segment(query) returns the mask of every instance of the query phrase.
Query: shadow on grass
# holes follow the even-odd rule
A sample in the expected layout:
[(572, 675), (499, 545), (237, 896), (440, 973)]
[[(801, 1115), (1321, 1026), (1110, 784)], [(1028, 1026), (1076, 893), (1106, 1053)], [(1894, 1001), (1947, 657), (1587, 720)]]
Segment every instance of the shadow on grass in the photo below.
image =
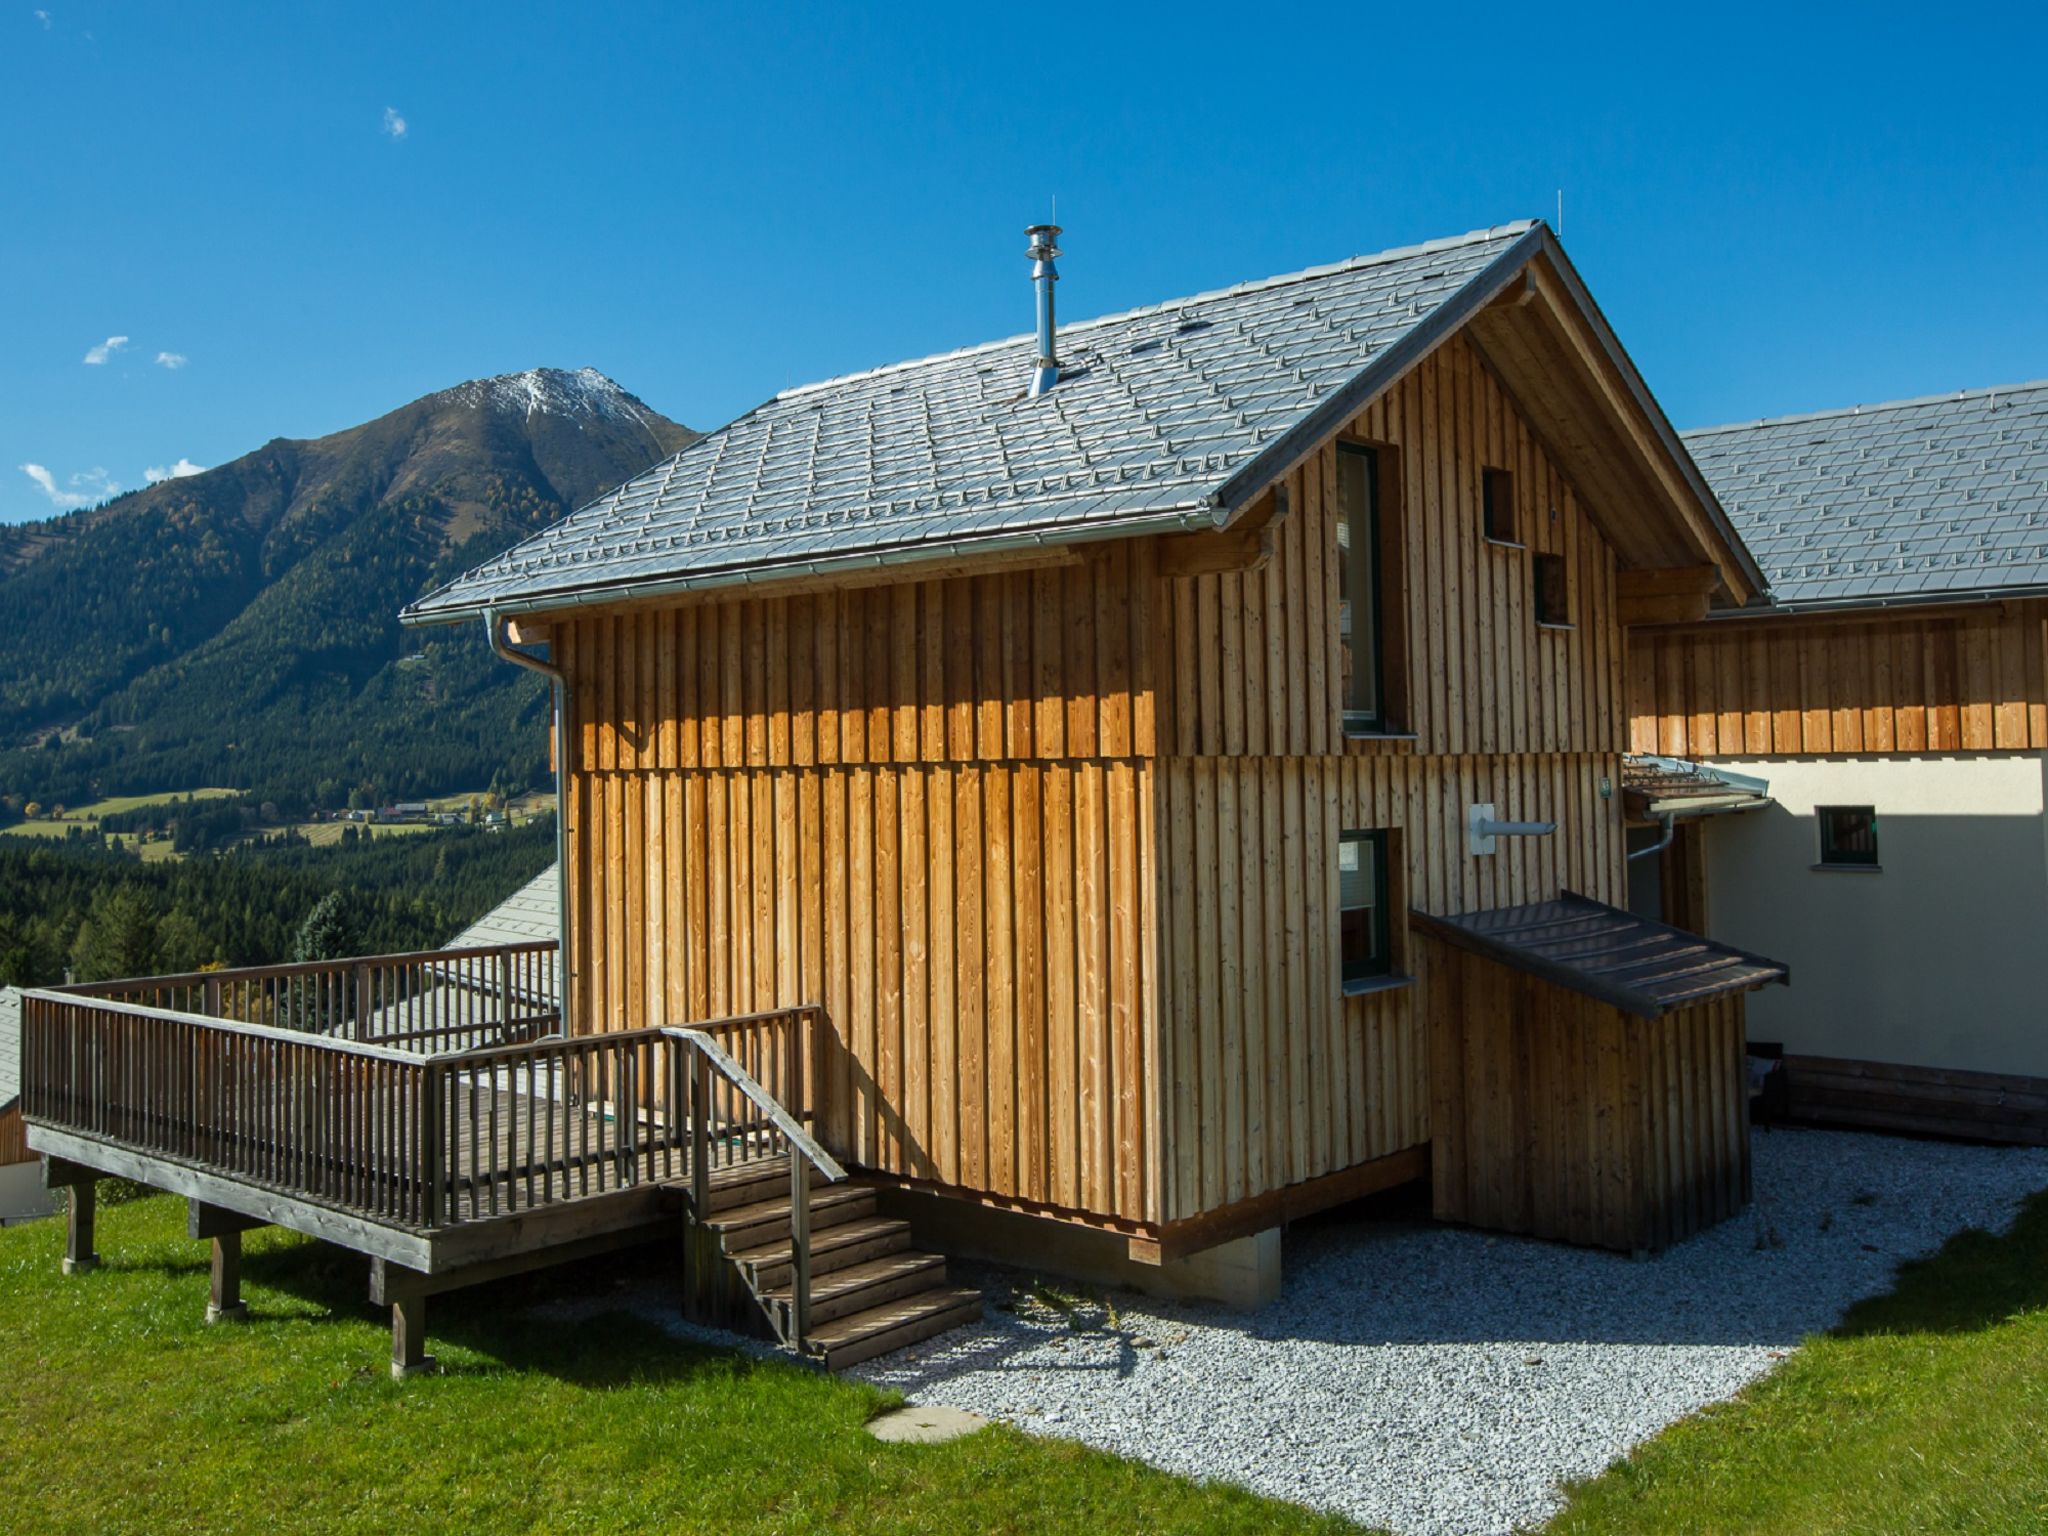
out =
[(2000, 1237), (1975, 1228), (1956, 1234), (1935, 1255), (1901, 1263), (1891, 1292), (1855, 1303), (1830, 1335), (1839, 1338), (1913, 1334), (1957, 1334), (1982, 1330), (2005, 1323), (2020, 1312), (2048, 1308), (2048, 1191), (2026, 1198), (2010, 1230)]
[[(645, 1314), (645, 1298), (652, 1294), (681, 1305), (673, 1290), (681, 1255), (659, 1243), (435, 1295), (427, 1303), (428, 1349), (440, 1351), (449, 1374), (464, 1376), (537, 1372), (585, 1389), (608, 1390), (693, 1378), (743, 1379), (762, 1369), (804, 1370), (789, 1362), (675, 1336)], [(388, 1325), (389, 1312), (368, 1301), (369, 1262), (357, 1253), (301, 1235), (252, 1236), (245, 1249), (242, 1272), (250, 1326)], [(207, 1282), (207, 1246), (195, 1240), (186, 1254), (176, 1250), (122, 1257), (116, 1240), (108, 1255), (111, 1268), (158, 1275), (190, 1289), (194, 1311), (204, 1306)], [(309, 1309), (266, 1317), (261, 1293), (278, 1292)], [(385, 1356), (373, 1346), (364, 1353), (363, 1368), (380, 1368)], [(450, 1361), (450, 1345), (463, 1356)]]

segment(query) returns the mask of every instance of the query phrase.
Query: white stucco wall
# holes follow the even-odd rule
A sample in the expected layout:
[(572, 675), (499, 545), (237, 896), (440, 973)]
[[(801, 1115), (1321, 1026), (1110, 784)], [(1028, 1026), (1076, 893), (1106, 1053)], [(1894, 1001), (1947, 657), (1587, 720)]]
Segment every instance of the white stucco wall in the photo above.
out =
[[(1775, 806), (1710, 822), (1704, 835), (1710, 935), (1789, 963), (1793, 986), (1766, 988), (1749, 998), (1749, 1036), (1783, 1041), (1789, 1052), (2048, 1077), (2048, 818), (2044, 818), (2044, 763), (2036, 753), (1969, 757), (1827, 758), (1716, 762), (1768, 780)], [(1877, 808), (1880, 872), (1817, 871), (1816, 805), (1867, 805)]]
[(53, 1197), (43, 1184), (41, 1161), (37, 1160), (0, 1166), (0, 1226), (48, 1214), (54, 1207)]

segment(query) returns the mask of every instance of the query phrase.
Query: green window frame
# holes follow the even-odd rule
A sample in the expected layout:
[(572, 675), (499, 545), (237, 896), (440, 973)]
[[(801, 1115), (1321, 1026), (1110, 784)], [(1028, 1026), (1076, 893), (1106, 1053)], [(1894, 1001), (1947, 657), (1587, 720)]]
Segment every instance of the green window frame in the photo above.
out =
[(1343, 726), (1348, 733), (1371, 733), (1386, 729), (1384, 615), (1379, 508), (1379, 467), (1377, 451), (1362, 444), (1338, 443), (1338, 488), (1341, 514), (1336, 529), (1341, 575), (1338, 619), (1340, 651), (1343, 667)]
[(1346, 987), (1393, 974), (1388, 869), (1388, 839), (1385, 830), (1342, 831), (1338, 843), (1341, 980)]
[(1819, 843), (1819, 864), (1824, 867), (1875, 868), (1879, 865), (1878, 820), (1874, 806), (1817, 806), (1815, 811)]

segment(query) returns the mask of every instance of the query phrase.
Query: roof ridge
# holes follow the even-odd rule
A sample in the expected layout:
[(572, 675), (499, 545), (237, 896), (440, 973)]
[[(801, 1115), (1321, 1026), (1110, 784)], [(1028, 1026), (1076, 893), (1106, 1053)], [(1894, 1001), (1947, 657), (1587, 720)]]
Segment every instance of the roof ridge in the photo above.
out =
[(1718, 434), (1799, 424), (1886, 411), (1922, 407), (2048, 388), (2048, 377), (2023, 382), (1975, 388), (1931, 395), (1826, 409), (1819, 411), (1753, 419), (1683, 430), (1679, 435), (1686, 440)]
[[(1456, 235), (1360, 255), (1340, 261), (1179, 297), (1062, 325), (1061, 336), (1177, 310), (1193, 304), (1212, 302), (1489, 241), (1517, 239), (1542, 222), (1535, 219), (1524, 219)], [(841, 385), (941, 363), (1031, 342), (1033, 333), (1023, 333), (834, 376), (785, 389), (774, 395), (769, 403), (783, 401)]]

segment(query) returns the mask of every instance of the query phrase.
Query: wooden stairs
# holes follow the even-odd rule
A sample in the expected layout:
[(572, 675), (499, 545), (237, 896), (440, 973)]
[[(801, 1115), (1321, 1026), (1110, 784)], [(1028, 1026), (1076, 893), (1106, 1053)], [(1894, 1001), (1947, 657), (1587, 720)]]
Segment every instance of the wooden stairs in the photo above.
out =
[(878, 1215), (875, 1191), (850, 1183), (826, 1184), (813, 1176), (808, 1191), (811, 1285), (807, 1327), (801, 1340), (790, 1337), (794, 1264), (790, 1170), (785, 1156), (718, 1170), (710, 1178), (709, 1210), (699, 1219), (687, 1184), (674, 1186), (686, 1220), (685, 1311), (696, 1320), (778, 1339), (831, 1371), (859, 1363), (976, 1320), (983, 1314), (980, 1292), (951, 1284), (944, 1257), (914, 1249), (908, 1223)]

